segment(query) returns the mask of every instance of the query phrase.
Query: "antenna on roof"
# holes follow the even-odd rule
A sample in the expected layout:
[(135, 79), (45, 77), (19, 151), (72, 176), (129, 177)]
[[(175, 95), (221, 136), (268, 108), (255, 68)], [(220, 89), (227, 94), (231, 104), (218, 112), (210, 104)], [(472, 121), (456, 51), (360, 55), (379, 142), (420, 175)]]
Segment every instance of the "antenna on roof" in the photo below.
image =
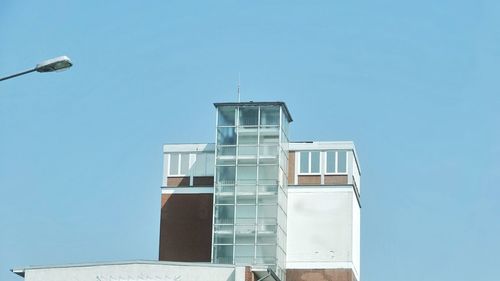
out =
[(240, 101), (240, 71), (238, 74), (238, 81), (237, 88), (238, 100), (238, 104)]

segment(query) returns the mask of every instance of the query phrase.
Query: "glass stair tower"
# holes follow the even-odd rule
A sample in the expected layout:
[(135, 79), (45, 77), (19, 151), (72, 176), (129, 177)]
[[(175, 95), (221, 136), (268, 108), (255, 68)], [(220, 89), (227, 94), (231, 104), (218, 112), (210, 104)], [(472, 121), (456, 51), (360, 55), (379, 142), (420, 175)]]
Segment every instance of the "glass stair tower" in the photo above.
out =
[(212, 262), (223, 264), (251, 265), (255, 268), (272, 268), (281, 279), (285, 280), (287, 196), (288, 146), (288, 126), (292, 119), (284, 102), (241, 102), (239, 103), (214, 103), (217, 112), (216, 155), (212, 247)]

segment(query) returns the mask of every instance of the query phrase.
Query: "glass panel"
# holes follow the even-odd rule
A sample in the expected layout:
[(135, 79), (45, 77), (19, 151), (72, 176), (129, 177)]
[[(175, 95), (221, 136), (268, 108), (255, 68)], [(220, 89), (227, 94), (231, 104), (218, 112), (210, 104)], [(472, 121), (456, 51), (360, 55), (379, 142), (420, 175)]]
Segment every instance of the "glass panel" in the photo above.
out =
[(312, 152), (311, 153), (311, 173), (319, 173), (320, 171), (320, 152), (318, 151), (314, 151)]
[(215, 224), (233, 224), (234, 218), (234, 206), (230, 205), (216, 205), (215, 208)]
[(259, 218), (270, 217), (276, 217), (277, 215), (277, 205), (259, 205), (258, 212), (258, 216)]
[(238, 172), (237, 170), (238, 176), (237, 174), (238, 179), (238, 183), (253, 183), (256, 181), (257, 173), (257, 166), (238, 166)]
[(249, 196), (248, 193), (237, 193), (237, 203), (240, 204), (256, 204), (256, 196)]
[(231, 195), (225, 194), (224, 195), (220, 195), (216, 196), (216, 204), (234, 204), (234, 194)]
[(289, 141), (287, 136), (282, 129), (281, 134), (281, 142), (284, 143), (288, 143)]
[(278, 205), (282, 207), (284, 211), (285, 209), (286, 211), (287, 201), (287, 197), (283, 188), (279, 188), (278, 193)]
[(255, 249), (253, 245), (239, 245), (235, 246), (235, 256), (240, 257), (249, 257), (253, 258), (254, 254), (254, 249)]
[(247, 155), (256, 156), (257, 154), (257, 147), (255, 146), (239, 146), (238, 149), (238, 155)]
[(236, 224), (244, 224), (248, 225), (251, 224), (255, 224), (255, 219), (256, 215), (255, 210), (256, 209), (255, 205), (237, 205), (236, 208)]
[(178, 168), (179, 154), (177, 153), (171, 153), (170, 155), (169, 170), (169, 174), (172, 175), (178, 175), (179, 173)]
[(280, 221), (281, 226), (284, 227), (284, 222), (286, 222), (287, 218), (285, 213), (284, 212), (281, 208), (277, 207), (277, 218), (279, 223)]
[[(248, 236), (253, 236), (255, 232), (255, 225), (237, 225), (235, 228), (236, 233), (234, 234), (238, 235), (243, 236), (245, 235)], [(255, 241), (252, 241), (252, 245), (254, 242)]]
[(267, 193), (269, 194), (259, 194), (258, 199), (258, 203), (261, 204), (271, 204), (276, 203), (277, 199), (277, 195), (272, 193)]
[(259, 152), (260, 156), (259, 161), (260, 164), (277, 164), (278, 162), (278, 147), (280, 146), (274, 145), (267, 145), (263, 146), (260, 146), (260, 150)]
[(252, 144), (257, 145), (258, 135), (257, 131), (257, 127), (239, 127), (238, 130), (238, 143), (239, 145), (244, 144)]
[(232, 264), (233, 262), (233, 246), (228, 245), (230, 246), (222, 245), (224, 246), (222, 246), (218, 245), (214, 246), (214, 252), (215, 262), (221, 264)]
[(206, 165), (207, 153), (197, 153), (195, 156), (195, 160), (191, 168), (191, 169), (193, 176), (205, 176), (206, 174)]
[(260, 265), (272, 265), (276, 263), (276, 258), (274, 257), (257, 257), (255, 260), (255, 264)]
[(260, 144), (266, 144), (275, 143), (279, 143), (279, 135), (260, 135)]
[(259, 164), (278, 164), (278, 157), (276, 156), (269, 156), (267, 157), (263, 157), (259, 158)]
[(276, 185), (260, 185), (258, 188), (259, 196), (262, 195), (270, 195), (277, 194), (278, 190), (278, 186)]
[(218, 129), (217, 144), (220, 145), (235, 145), (236, 143), (236, 137), (235, 128), (233, 127), (219, 127)]
[(277, 206), (275, 205), (258, 205), (257, 211), (258, 215), (258, 224), (276, 224), (277, 212)]
[(276, 233), (276, 225), (258, 225), (257, 228), (257, 232), (260, 233)]
[(209, 176), (213, 176), (214, 174), (214, 167), (215, 159), (215, 155), (212, 151), (212, 153), (206, 153), (206, 156), (205, 175)]
[(326, 172), (329, 173), (335, 173), (335, 152), (333, 151), (328, 151), (326, 154), (326, 158), (327, 163)]
[(234, 204), (234, 186), (229, 185), (231, 186), (217, 186), (215, 192), (216, 194), (215, 199), (215, 203), (218, 204)]
[(278, 180), (278, 166), (276, 165), (260, 165), (259, 168), (259, 179), (266, 180)]
[(181, 167), (180, 174), (183, 175), (187, 175), (189, 171), (189, 154), (187, 153), (182, 153), (181, 156)]
[(255, 185), (238, 185), (237, 187), (237, 191), (238, 195), (245, 196), (255, 196), (256, 193), (256, 189)]
[(236, 146), (218, 146), (217, 149), (217, 155), (220, 156), (232, 156), (236, 155)]
[(276, 264), (276, 253), (277, 251), (276, 246), (256, 246), (256, 262), (258, 262), (266, 264)]
[(236, 157), (234, 156), (225, 156), (221, 155), (217, 157), (217, 165), (235, 165), (236, 163)]
[(282, 122), (281, 126), (287, 136), (288, 136), (289, 123), (287, 117), (286, 118), (286, 114), (283, 113), (282, 115), (281, 113), (282, 119), (281, 117), (282, 121)]
[(215, 188), (215, 192), (224, 196), (229, 196), (231, 193), (234, 197), (234, 189), (235, 189), (234, 185), (217, 185)]
[(279, 182), (275, 179), (270, 180), (266, 179), (259, 179), (258, 182), (259, 185), (275, 185)]
[(261, 120), (260, 124), (263, 125), (279, 125), (280, 123), (280, 108), (276, 106), (272, 107), (261, 107)]
[(233, 225), (215, 225), (214, 228), (214, 243), (217, 244), (233, 244)]
[(276, 145), (266, 145), (264, 146), (260, 146), (260, 150), (259, 152), (261, 157), (267, 157), (274, 156), (274, 157), (278, 156), (278, 146)]
[(257, 246), (256, 249), (256, 256), (259, 257), (275, 257), (276, 255), (276, 247), (274, 246)]
[(240, 107), (239, 112), (240, 112), (239, 125), (242, 126), (246, 126), (251, 125), (249, 126), (255, 125), (253, 126), (258, 125), (258, 107)]
[(236, 239), (235, 242), (237, 244), (254, 244), (255, 242), (255, 225), (239, 225), (235, 227), (236, 234), (235, 232)]
[(309, 171), (309, 152), (300, 152), (300, 173), (308, 173)]
[(285, 247), (286, 249), (286, 235), (280, 227), (278, 227), (277, 230), (277, 244), (284, 249)]
[(257, 244), (272, 244), (276, 243), (276, 225), (261, 225), (258, 227), (257, 234)]
[(254, 257), (252, 256), (247, 256), (243, 257), (239, 256), (236, 256), (235, 259), (235, 264), (243, 264), (247, 265), (249, 264), (253, 264)]
[(237, 188), (237, 200), (238, 204), (255, 204), (256, 198), (256, 189), (255, 185), (238, 185)]
[(217, 169), (217, 181), (218, 183), (227, 184), (234, 184), (235, 180), (235, 166), (218, 166)]
[(218, 126), (234, 126), (235, 124), (235, 108), (233, 107), (219, 107)]
[(256, 165), (257, 163), (257, 158), (254, 156), (240, 156), (238, 159), (238, 164), (247, 165)]
[(261, 127), (260, 130), (260, 144), (268, 144), (279, 143), (279, 137), (280, 131), (279, 127), (272, 127), (266, 126), (268, 127)]
[(276, 225), (277, 223), (277, 219), (275, 217), (272, 217), (268, 218), (258, 218), (257, 223), (259, 226), (260, 224), (267, 225)]
[(344, 173), (348, 171), (346, 169), (347, 165), (347, 151), (343, 150), (339, 150), (341, 151), (338, 151), (338, 172), (340, 173)]

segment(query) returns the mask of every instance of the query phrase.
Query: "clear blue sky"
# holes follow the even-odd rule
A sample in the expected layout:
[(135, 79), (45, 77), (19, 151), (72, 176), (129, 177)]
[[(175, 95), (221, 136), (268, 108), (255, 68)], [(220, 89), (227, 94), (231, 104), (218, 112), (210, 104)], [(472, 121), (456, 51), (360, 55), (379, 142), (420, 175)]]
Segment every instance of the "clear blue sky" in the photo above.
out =
[(405, 1), (393, 0), (369, 1), (80, 1), (3, 1), (0, 5), (0, 76), (27, 69), (42, 60), (65, 54), (76, 63), (70, 71), (52, 74), (31, 74), (0, 83), (0, 281), (22, 280), (7, 270), (16, 266), (157, 258), (163, 143), (214, 141), (214, 110), (212, 102), (236, 101), (236, 80), (241, 72), (242, 100), (267, 101), (284, 100), (292, 113), (291, 139), (298, 140), (353, 140), (357, 146), (362, 170), (362, 281), (415, 280), (498, 280), (500, 237), (500, 13), (499, 1)]

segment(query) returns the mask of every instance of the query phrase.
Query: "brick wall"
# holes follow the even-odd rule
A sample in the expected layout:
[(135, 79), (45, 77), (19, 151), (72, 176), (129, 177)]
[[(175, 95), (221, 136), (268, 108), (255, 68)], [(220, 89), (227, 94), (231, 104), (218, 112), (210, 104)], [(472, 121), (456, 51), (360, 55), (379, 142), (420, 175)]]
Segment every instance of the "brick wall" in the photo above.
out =
[(287, 281), (357, 281), (355, 276), (351, 269), (287, 269), (286, 278)]
[(160, 232), (159, 260), (168, 261), (201, 262), (210, 262), (211, 258), (212, 213), (213, 205), (213, 194), (162, 194), (162, 200)]

